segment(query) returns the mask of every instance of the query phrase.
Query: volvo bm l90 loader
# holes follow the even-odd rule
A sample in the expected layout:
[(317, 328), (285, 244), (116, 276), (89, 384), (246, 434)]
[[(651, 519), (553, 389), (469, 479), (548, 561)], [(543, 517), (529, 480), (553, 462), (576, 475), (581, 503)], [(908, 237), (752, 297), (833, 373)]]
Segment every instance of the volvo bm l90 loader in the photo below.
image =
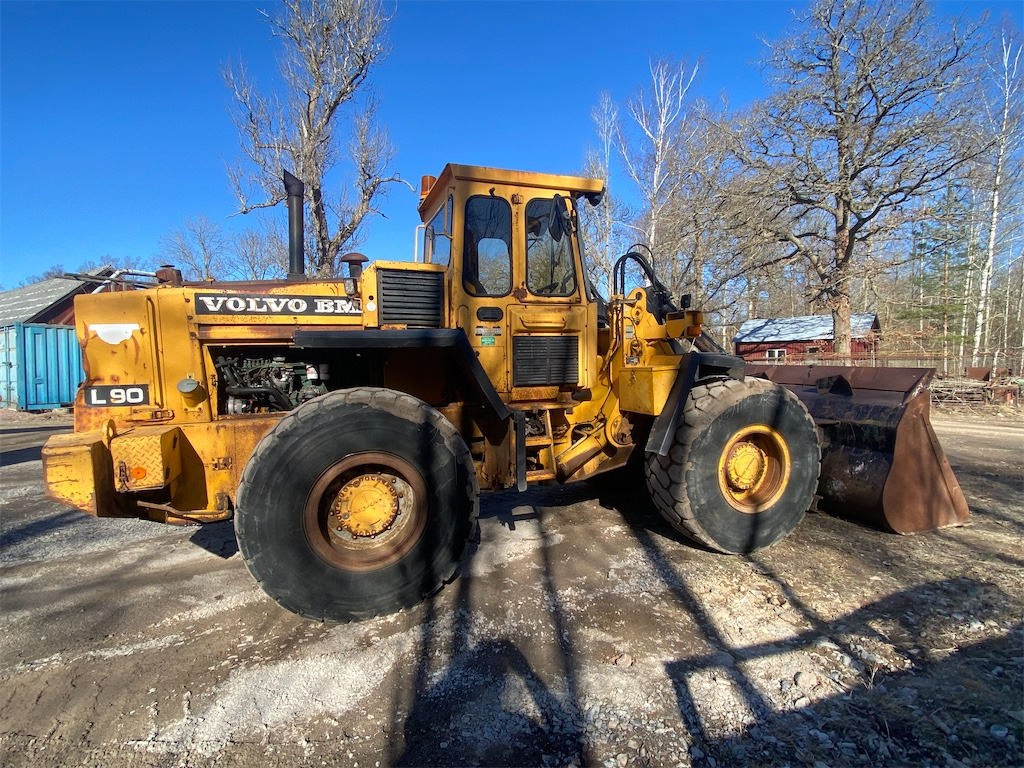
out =
[(422, 257), (411, 262), (376, 260), (362, 270), (363, 257), (351, 253), (349, 277), (313, 280), (304, 274), (301, 180), (285, 172), (291, 235), (288, 280), (242, 283), (183, 283), (177, 269), (161, 269), (162, 285), (137, 291), (78, 296), (74, 312), (87, 375), (76, 398), (74, 434), (52, 437), (43, 450), (49, 497), (98, 516), (142, 516), (176, 524), (234, 519), (240, 552), (252, 576), (281, 606), (310, 619), (348, 622), (412, 606), (451, 579), (476, 520), (479, 492), (553, 481), (568, 482), (642, 466), (636, 483), (680, 534), (715, 550), (739, 554), (770, 545), (791, 532), (813, 503), (906, 532), (957, 523), (967, 515), (966, 503), (928, 423), (927, 371), (777, 368), (751, 376), (741, 359), (722, 353), (702, 332), (702, 314), (668, 295), (644, 254), (632, 250), (615, 263), (613, 296), (605, 302), (590, 282), (578, 234), (579, 206), (599, 203), (604, 187), (600, 180), (448, 164), (438, 178), (424, 177), (421, 199)]

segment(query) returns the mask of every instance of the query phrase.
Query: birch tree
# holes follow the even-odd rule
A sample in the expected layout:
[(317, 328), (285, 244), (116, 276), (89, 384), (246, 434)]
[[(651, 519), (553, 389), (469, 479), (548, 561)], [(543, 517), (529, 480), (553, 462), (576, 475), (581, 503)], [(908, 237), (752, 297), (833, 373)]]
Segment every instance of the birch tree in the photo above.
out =
[(670, 165), (688, 124), (688, 92), (697, 74), (698, 67), (689, 68), (681, 62), (663, 60), (650, 62), (651, 83), (626, 103), (626, 110), (631, 120), (631, 131), (619, 130), (617, 137), (626, 175), (638, 190), (644, 209), (641, 213), (641, 222), (637, 227), (639, 238), (654, 254), (656, 268), (669, 254), (661, 254), (661, 232), (663, 213), (666, 206), (676, 193)]
[[(357, 97), (366, 91), (369, 74), (386, 55), (385, 32), (389, 18), (376, 0), (283, 0), (277, 13), (264, 13), (265, 21), (282, 46), (279, 68), (282, 92), (261, 91), (244, 64), (226, 67), (223, 74), (234, 101), (232, 116), (239, 133), (245, 163), (234, 166), (229, 173), (242, 213), (273, 206), (285, 200), (280, 171), (286, 167), (304, 182), (309, 210), (309, 224), (315, 247), (310, 257), (312, 270), (321, 277), (338, 274), (340, 253), (356, 244), (362, 223), (378, 211), (379, 199), (399, 176), (388, 171), (395, 153), (385, 130), (375, 122), (375, 103), (371, 97), (357, 110)], [(348, 165), (351, 177), (342, 182), (334, 171)], [(344, 121), (349, 123), (349, 141), (342, 141)]]
[(616, 151), (616, 138), (618, 134), (618, 108), (607, 91), (599, 95), (598, 103), (590, 112), (597, 140), (597, 148), (587, 151), (583, 171), (585, 176), (605, 180), (606, 188), (601, 203), (592, 210), (581, 204), (582, 225), (581, 232), (587, 254), (590, 277), (605, 295), (611, 296), (611, 270), (614, 262), (628, 244), (623, 242), (622, 230), (630, 216), (628, 208), (611, 190), (612, 178), (612, 159)]
[(979, 285), (972, 353), (972, 364), (979, 365), (982, 352), (988, 345), (992, 314), (991, 293), (993, 274), (996, 262), (1005, 189), (1008, 183), (1019, 180), (1021, 170), (1018, 166), (1008, 167), (1009, 159), (1020, 152), (1022, 141), (1022, 107), (1024, 103), (1024, 83), (1022, 79), (1022, 48), (1020, 42), (1012, 40), (1009, 30), (1005, 30), (1000, 38), (999, 52), (995, 62), (990, 66), (993, 88), (985, 104), (984, 137), (991, 150), (979, 160), (985, 170), (987, 199), (987, 235), (979, 271)]

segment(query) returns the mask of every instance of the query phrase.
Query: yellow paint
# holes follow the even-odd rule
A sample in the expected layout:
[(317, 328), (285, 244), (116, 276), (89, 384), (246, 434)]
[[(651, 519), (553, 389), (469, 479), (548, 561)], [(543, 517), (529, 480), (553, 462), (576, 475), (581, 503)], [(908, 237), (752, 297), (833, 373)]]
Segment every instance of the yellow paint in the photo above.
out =
[(115, 487), (119, 492), (149, 490), (165, 487), (177, 479), (181, 471), (181, 457), (178, 448), (183, 435), (179, 427), (158, 427), (139, 427), (126, 434), (114, 437), (110, 445)]
[[(582, 257), (574, 245), (571, 255), (577, 289), (564, 297), (530, 292), (524, 250), (527, 239), (526, 207), (531, 199), (561, 196), (571, 216), (583, 197), (601, 193), (601, 180), (448, 164), (421, 201), (418, 209), (425, 224), (450, 205), (450, 261), (444, 264), (376, 260), (357, 279), (194, 284), (132, 292), (80, 296), (76, 301), (76, 320), (87, 376), (75, 404), (75, 435), (51, 439), (43, 454), (49, 494), (60, 501), (98, 515), (140, 514), (134, 502), (141, 498), (191, 517), (215, 519), (229, 514), (243, 469), (257, 442), (282, 417), (280, 413), (229, 415), (215, 365), (218, 356), (247, 348), (264, 357), (293, 346), (296, 331), (382, 329), (380, 282), (381, 269), (443, 273), (443, 328), (461, 328), (500, 399), (514, 408), (544, 413), (545, 435), (529, 448), (541, 465), (532, 476), (584, 477), (605, 465), (620, 466), (633, 448), (628, 427), (662, 412), (682, 362), (670, 343), (699, 335), (702, 316), (694, 310), (672, 314), (663, 325), (647, 313), (643, 288), (609, 303), (609, 327), (598, 328), (597, 306), (585, 293)], [(453, 416), (475, 453), (481, 488), (505, 487), (514, 482), (512, 433), (482, 422), (471, 395), (445, 380), (445, 351), (391, 350), (382, 355), (383, 384), (413, 393)], [(507, 201), (511, 211), (511, 262), (507, 295), (481, 296), (465, 285), (462, 267), (464, 210), (473, 196), (497, 196)], [(513, 352), (516, 337), (575, 336), (579, 354), (575, 385), (514, 387)], [(361, 490), (341, 490), (336, 500), (350, 515), (345, 526), (351, 536), (375, 536), (389, 529), (393, 501), (381, 481), (371, 481)], [(146, 386), (148, 402), (86, 403), (88, 388), (136, 388)], [(739, 457), (732, 468), (733, 484), (745, 482)]]
[(662, 411), (670, 393), (679, 371), (678, 363), (673, 365), (651, 366), (630, 366), (623, 369), (618, 388), (620, 409), (641, 414), (656, 415)]
[(690, 310), (669, 313), (665, 325), (665, 333), (668, 338), (694, 338), (701, 336), (701, 327), (704, 321), (702, 312)]
[(399, 508), (399, 499), (398, 492), (392, 482), (388, 482), (388, 478), (379, 474), (357, 476), (344, 485), (331, 505), (330, 520), (356, 537), (373, 537), (388, 529), (398, 516)]
[(42, 453), (46, 494), (51, 499), (99, 516), (113, 516), (119, 514), (116, 507), (111, 474), (107, 470), (110, 466), (110, 454), (100, 432), (52, 436), (45, 444)]

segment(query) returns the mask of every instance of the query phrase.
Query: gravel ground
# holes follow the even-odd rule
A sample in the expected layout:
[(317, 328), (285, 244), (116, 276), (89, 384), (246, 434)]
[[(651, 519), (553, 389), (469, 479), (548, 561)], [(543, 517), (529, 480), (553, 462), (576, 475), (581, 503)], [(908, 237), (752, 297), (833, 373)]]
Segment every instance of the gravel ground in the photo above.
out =
[(1018, 766), (1024, 764), (1024, 584), (1021, 579), (1024, 422), (1014, 411), (1003, 415), (943, 414), (934, 421), (973, 510), (969, 526), (902, 538), (832, 517), (811, 514), (790, 538), (749, 558), (721, 556), (685, 544), (653, 514), (634, 488), (606, 497), (587, 484), (484, 496), (479, 539), (466, 553), (460, 577), (427, 603), (395, 616), (344, 626), (309, 623), (281, 610), (255, 587), (241, 563), (230, 524), (178, 529), (135, 520), (96, 520), (43, 499), (38, 444), (68, 419), (2, 415), (0, 422), (0, 766), (204, 766), (208, 765), (411, 766), (425, 765), (580, 766)]

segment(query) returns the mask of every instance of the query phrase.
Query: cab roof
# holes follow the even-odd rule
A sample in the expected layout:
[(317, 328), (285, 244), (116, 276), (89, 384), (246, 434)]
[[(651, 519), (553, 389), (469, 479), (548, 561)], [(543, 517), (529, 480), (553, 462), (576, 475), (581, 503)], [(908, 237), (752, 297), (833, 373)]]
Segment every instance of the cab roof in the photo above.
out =
[(546, 189), (591, 195), (599, 195), (605, 188), (604, 181), (599, 179), (511, 170), (449, 163), (445, 167), (426, 195), (421, 201), (418, 209), (422, 217), (435, 209), (451, 184), (456, 181), (471, 181), (500, 184), (517, 187)]

